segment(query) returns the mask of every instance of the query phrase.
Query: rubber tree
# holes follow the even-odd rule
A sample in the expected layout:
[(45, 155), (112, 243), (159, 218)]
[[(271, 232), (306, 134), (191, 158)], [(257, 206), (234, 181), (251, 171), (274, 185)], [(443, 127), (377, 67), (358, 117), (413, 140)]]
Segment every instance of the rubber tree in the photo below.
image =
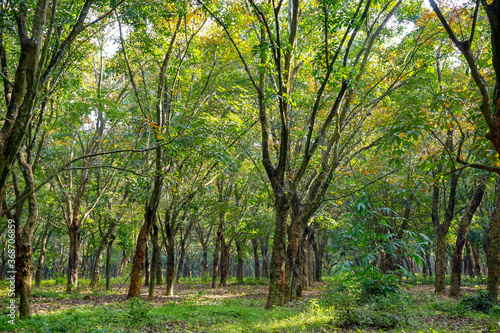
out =
[(486, 186), (487, 178), (486, 176), (482, 176), (475, 188), (473, 193), (467, 205), (466, 209), (459, 222), (457, 233), (457, 235), (452, 263), (450, 287), (450, 296), (458, 296), (460, 291), (462, 267), (463, 267), (463, 252), (467, 239), (468, 230), (476, 211), (482, 200)]
[[(294, 121), (291, 115), (295, 114), (293, 105), (294, 85), (303, 65), (297, 58), (297, 50), (307, 46), (298, 44), (304, 28), (300, 23), (300, 1), (289, 1), (287, 8), (281, 4), (265, 5), (249, 1), (248, 11), (258, 23), (255, 27), (259, 63), (254, 66), (259, 68), (257, 75), (252, 71), (252, 67), (239, 48), (227, 25), (208, 7), (198, 1), (212, 16), (223, 29), (236, 50), (251, 83), (256, 92), (261, 130), (261, 150), (262, 162), (274, 195), (275, 225), (270, 272), (270, 285), (266, 308), (280, 305), (294, 297), (291, 287), (301, 236), (310, 218), (319, 207), (342, 156), (349, 145), (349, 138), (339, 150), (339, 143), (351, 110), (354, 93), (352, 87), (362, 77), (353, 71), (340, 81), (335, 92), (330, 91), (336, 71), (339, 67), (359, 67), (360, 72), (364, 71), (374, 44), (386, 24), (402, 2), (391, 2), (381, 10), (375, 21), (366, 22), (372, 1), (358, 1), (345, 24), (342, 36), (337, 36), (338, 45), (334, 48), (328, 43), (333, 42), (327, 28), (319, 38), (322, 44), (321, 53), (322, 75), (314, 96), (312, 105), (303, 106), (310, 111), (305, 117), (305, 138), (294, 143), (291, 135)], [(353, 22), (365, 22), (370, 28), (360, 41), (364, 48), (353, 47), (362, 25)], [(324, 24), (324, 15), (328, 26), (330, 8), (320, 8), (321, 20), (320, 24)], [(278, 97), (274, 100), (266, 99), (269, 81)], [(395, 89), (402, 81), (389, 83), (390, 88), (379, 97), (378, 101)], [(323, 103), (327, 95), (335, 94), (325, 111)], [(319, 160), (319, 172), (312, 171), (310, 166)], [(277, 110), (277, 116), (271, 115), (272, 110)], [(350, 130), (358, 131), (354, 125)], [(378, 103), (373, 101), (372, 106)]]
[[(468, 36), (459, 37), (441, 11), (435, 0), (429, 0), (430, 5), (444, 28), (448, 36), (467, 62), (471, 76), (481, 96), (479, 108), (483, 122), (487, 125), (488, 131), (484, 136), (491, 144), (500, 157), (500, 57), (500, 0), (489, 1), (485, 0), (477, 0), (471, 17), (467, 21), (470, 25)], [(489, 86), (483, 75), (473, 52), (473, 45), (478, 15), (481, 8), (486, 12), (490, 28), (491, 52), (492, 63), (495, 76), (495, 82), (493, 87)], [(500, 199), (498, 199), (494, 209), (490, 216), (491, 234), (490, 247), (488, 253), (488, 266), (487, 289), (496, 303), (498, 296), (498, 288), (500, 280)], [(457, 161), (467, 167), (477, 168), (500, 174), (500, 168), (479, 163), (472, 163), (462, 160), (461, 156), (456, 156)]]

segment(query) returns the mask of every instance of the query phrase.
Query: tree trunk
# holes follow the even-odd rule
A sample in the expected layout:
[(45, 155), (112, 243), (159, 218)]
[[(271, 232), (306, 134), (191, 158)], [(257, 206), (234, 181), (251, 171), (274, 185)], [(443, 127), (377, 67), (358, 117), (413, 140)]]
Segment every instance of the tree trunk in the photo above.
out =
[[(47, 244), (49, 239), (52, 232), (51, 227), (52, 225), (48, 222), (45, 227), (41, 242), (40, 255), (38, 261), (37, 270), (35, 276), (35, 286), (40, 289), (41, 282), (43, 278), (43, 275), (45, 267), (45, 257), (47, 249)], [(1, 276), (1, 271), (0, 274)]]
[(122, 259), (118, 272), (119, 275), (124, 271), (128, 264), (129, 258), (126, 251), (124, 249), (122, 252)]
[(221, 244), (221, 228), (219, 224), (219, 229), (217, 232), (215, 239), (215, 246), (213, 254), (212, 276), (212, 282), (211, 287), (212, 289), (216, 288), (218, 275), (219, 275), (219, 255)]
[(156, 223), (153, 226), (152, 240), (153, 248), (153, 260), (156, 264), (155, 268), (154, 268), (156, 279), (156, 284), (161, 284), (163, 283), (162, 278), (163, 278), (162, 269), (161, 252), (161, 248), (159, 244), (159, 228)]
[(77, 287), (78, 289), (78, 270), (79, 260), (78, 256), (79, 246), (79, 232), (80, 228), (78, 224), (73, 223), (68, 226), (68, 230), (70, 241), (69, 254), (68, 259), (67, 282), (67, 287), (66, 292), (70, 293), (74, 292)]
[(268, 247), (269, 245), (268, 240), (268, 236), (266, 236), (264, 242), (263, 242), (261, 238), (260, 246), (262, 258), (262, 277), (265, 278), (269, 278), (269, 270), (268, 251)]
[(307, 260), (308, 268), (307, 272), (308, 280), (308, 286), (313, 288), (315, 272), (314, 265), (314, 253), (313, 249), (316, 243), (315, 236), (315, 230), (311, 228), (308, 236), (307, 249)]
[(243, 255), (243, 243), (240, 241), (236, 241), (237, 257), (237, 266), (236, 277), (238, 281), (238, 282), (242, 282), (244, 278), (243, 273), (244, 266)]
[(464, 263), (466, 264), (467, 268), (467, 273), (470, 277), (474, 278), (475, 276), (474, 270), (474, 266), (471, 255), (471, 248), (469, 242), (470, 241), (466, 241), (466, 255), (464, 259)]
[(459, 223), (452, 265), (450, 288), (449, 296), (458, 296), (460, 291), (462, 267), (463, 251), (466, 241), (468, 230), (476, 209), (480, 205), (486, 186), (486, 177), (482, 177), (472, 196), (469, 201), (467, 208)]
[(220, 278), (220, 282), (219, 286), (224, 288), (227, 284), (228, 271), (229, 261), (229, 244), (226, 243), (225, 235), (223, 232), (222, 236), (221, 245), (221, 257), (220, 262), (221, 260)]
[(439, 294), (444, 292), (446, 287), (445, 281), (446, 267), (446, 233), (439, 228), (436, 237), (436, 250), (435, 273), (435, 293)]
[(146, 243), (145, 256), (144, 269), (145, 277), (145, 281), (144, 285), (147, 286), (149, 286), (150, 276), (150, 263), (149, 256), (150, 258), (149, 251), (149, 242)]
[(292, 221), (291, 225), (288, 228), (288, 244), (286, 248), (287, 261), (285, 267), (285, 286), (283, 299), (285, 303), (296, 298), (297, 296), (297, 287), (301, 284), (300, 277), (302, 268), (299, 261), (300, 251), (304, 248), (299, 246), (303, 240), (302, 238), (305, 237), (304, 229), (301, 226), (301, 221)]
[(95, 259), (93, 265), (92, 273), (91, 278), (90, 288), (96, 288), (98, 284), (100, 281), (100, 271), (102, 260), (102, 256), (106, 247), (107, 243), (107, 237), (103, 234), (101, 241), (97, 250), (95, 253)]
[(482, 272), (479, 253), (477, 246), (473, 243), (472, 242), (471, 246), (474, 262), (476, 274), (478, 277), (482, 277)]
[(270, 283), (268, 295), (265, 308), (269, 309), (274, 307), (273, 306), (284, 306), (284, 300), (286, 267), (286, 236), (287, 218), (289, 207), (287, 197), (285, 193), (281, 195), (276, 195), (275, 203), (276, 207), (276, 212), (275, 229), (273, 241), (273, 249), (270, 268)]
[(202, 259), (200, 265), (200, 272), (202, 281), (205, 282), (207, 281), (208, 269), (208, 251), (207, 246), (206, 244), (202, 244)]
[(106, 264), (105, 274), (106, 278), (106, 290), (109, 291), (110, 289), (111, 268), (112, 246), (116, 236), (112, 235), (109, 240), (107, 245)]
[(254, 256), (254, 267), (255, 265), (254, 272), (254, 276), (256, 280), (260, 280), (260, 263), (258, 251), (258, 243), (257, 238), (252, 238), (252, 244)]
[[(157, 245), (156, 247), (153, 240), (153, 252), (151, 258), (152, 258), (150, 268), (151, 266), (150, 277), (148, 295), (148, 299), (153, 299), (156, 282), (156, 270), (158, 265), (157, 261), (158, 257), (157, 255), (158, 247)], [(156, 232), (156, 238), (157, 240), (158, 232), (158, 226), (154, 222), (153, 227), (154, 230), (152, 234), (152, 240), (155, 236), (154, 235)]]
[(167, 260), (166, 283), (166, 296), (173, 296), (173, 286), (175, 274), (175, 235), (172, 234), (169, 227), (167, 225)]
[(497, 200), (496, 205), (490, 217), (491, 232), (487, 266), (488, 270), (487, 283), (487, 289), (493, 297), (494, 302), (497, 302), (500, 273), (500, 174), (497, 178), (495, 191), (497, 194)]
[(0, 279), (2, 282), (5, 278), (5, 271), (6, 261), (7, 263), (5, 252), (5, 248), (3, 248), (1, 258), (2, 256), (2, 262), (0, 268)]
[(178, 283), (180, 282), (181, 274), (183, 273), (184, 265), (184, 261), (186, 252), (185, 247), (185, 237), (181, 240), (180, 244), (179, 263), (178, 261), (177, 272), (175, 282)]

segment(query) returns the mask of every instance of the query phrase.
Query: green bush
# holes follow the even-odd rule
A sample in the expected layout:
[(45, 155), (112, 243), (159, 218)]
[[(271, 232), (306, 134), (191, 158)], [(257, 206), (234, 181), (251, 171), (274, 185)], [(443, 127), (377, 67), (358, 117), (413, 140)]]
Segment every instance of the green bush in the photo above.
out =
[(325, 306), (334, 306), (336, 315), (335, 318), (335, 324), (341, 328), (352, 329), (359, 327), (375, 327), (379, 329), (395, 329), (399, 324), (407, 322), (408, 312), (407, 310), (411, 302), (411, 296), (404, 292), (399, 285), (400, 279), (395, 275), (384, 275), (375, 269), (365, 270), (351, 272), (355, 274), (346, 274), (338, 275), (329, 285), (326, 293), (322, 301)]
[(477, 294), (470, 295), (463, 297), (460, 303), (465, 309), (472, 311), (477, 311), (485, 313), (489, 313), (491, 309), (495, 306), (495, 301), (494, 303), (493, 298), (489, 292), (483, 290), (479, 290)]
[(149, 311), (150, 311), (148, 303), (140, 299), (141, 298), (133, 297), (129, 302), (129, 311), (128, 313), (130, 318), (132, 322), (135, 322), (149, 318)]

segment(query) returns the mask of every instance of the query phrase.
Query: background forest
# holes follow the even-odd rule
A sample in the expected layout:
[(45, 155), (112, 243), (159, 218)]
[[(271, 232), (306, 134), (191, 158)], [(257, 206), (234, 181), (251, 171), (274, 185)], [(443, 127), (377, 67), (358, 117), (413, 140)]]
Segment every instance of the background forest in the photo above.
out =
[(4, 105), (0, 120), (0, 291), (2, 295), (0, 329), (9, 332), (207, 332), (333, 331), (344, 329), (427, 331), (497, 331), (500, 324), (500, 307), (496, 305), (500, 278), (500, 85), (500, 0), (455, 0), (189, 1), (5, 0), (0, 2), (0, 63)]

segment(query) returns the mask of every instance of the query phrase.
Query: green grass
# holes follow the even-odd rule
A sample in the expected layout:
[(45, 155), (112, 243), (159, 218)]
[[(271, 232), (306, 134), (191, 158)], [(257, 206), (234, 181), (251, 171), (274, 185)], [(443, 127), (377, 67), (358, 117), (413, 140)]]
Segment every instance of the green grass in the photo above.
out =
[[(163, 306), (155, 307), (149, 302), (137, 299), (129, 301), (102, 306), (84, 306), (63, 311), (54, 311), (50, 314), (34, 316), (17, 324), (16, 328), (22, 328), (26, 332), (141, 332), (147, 329), (160, 332), (171, 330), (188, 332), (200, 329), (207, 332), (270, 332), (274, 330), (292, 332), (297, 332), (307, 329), (323, 327), (332, 321), (333, 313), (313, 304), (299, 309), (279, 308), (269, 311), (263, 310), (264, 300), (230, 299), (213, 304), (209, 299), (202, 295), (195, 298), (187, 298), (181, 303), (169, 303)], [(8, 323), (5, 314), (0, 319), (0, 330), (9, 331), (13, 329)]]
[[(114, 299), (103, 297), (111, 293), (100, 289), (78, 294), (65, 294), (62, 287), (49, 284), (33, 290), (34, 301), (46, 312), (21, 321), (17, 318), (15, 327), (9, 324), (4, 298), (0, 315), (0, 332), (39, 332), (44, 333), (67, 332), (106, 332), (243, 332), (332, 332), (348, 329), (358, 332), (382, 331), (386, 322), (389, 332), (469, 332), (476, 331), (497, 332), (500, 327), (500, 307), (496, 306), (487, 313), (469, 310), (457, 299), (433, 295), (433, 287), (412, 281), (418, 287), (410, 289), (408, 293), (398, 294), (388, 297), (379, 297), (359, 304), (345, 299), (344, 294), (335, 295), (327, 284), (320, 286), (325, 293), (316, 298), (303, 299), (272, 310), (264, 310), (265, 300), (264, 294), (266, 281), (245, 280), (239, 283), (234, 279), (230, 279), (228, 287), (215, 290), (207, 289), (207, 283), (200, 289), (201, 279), (190, 279), (182, 282), (178, 296), (171, 298), (157, 298), (152, 301), (137, 299), (122, 301), (123, 297)], [(103, 305), (104, 301), (113, 303)], [(158, 290), (157, 295), (163, 295)], [(92, 296), (91, 301), (86, 296)]]

